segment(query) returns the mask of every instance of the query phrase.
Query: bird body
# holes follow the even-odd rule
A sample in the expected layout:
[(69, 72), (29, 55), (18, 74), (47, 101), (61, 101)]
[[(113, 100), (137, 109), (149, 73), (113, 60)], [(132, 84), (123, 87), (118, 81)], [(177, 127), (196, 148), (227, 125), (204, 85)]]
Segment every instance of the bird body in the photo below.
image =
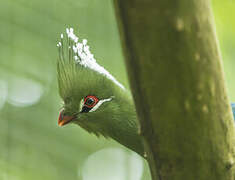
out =
[(231, 106), (232, 106), (233, 116), (235, 120), (235, 103), (232, 103)]
[[(137, 116), (133, 100), (131, 95), (110, 73), (97, 63), (90, 51), (86, 39), (78, 43), (78, 37), (73, 33), (73, 29), (71, 28), (66, 30), (66, 34), (61, 34), (61, 41), (57, 44), (59, 51), (59, 59), (57, 65), (59, 92), (64, 104), (59, 116), (58, 123), (61, 126), (70, 123), (74, 123), (80, 126), (89, 132), (99, 136), (110, 137), (144, 157), (144, 149), (140, 134), (139, 133), (139, 126), (137, 120)], [(232, 104), (233, 113), (235, 118), (235, 104)]]

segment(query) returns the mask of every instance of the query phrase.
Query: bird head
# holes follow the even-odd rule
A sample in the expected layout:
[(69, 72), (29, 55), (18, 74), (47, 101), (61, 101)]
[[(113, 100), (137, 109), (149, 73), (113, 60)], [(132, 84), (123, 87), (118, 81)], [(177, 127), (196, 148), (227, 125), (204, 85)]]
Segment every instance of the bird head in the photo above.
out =
[(111, 119), (116, 118), (120, 113), (120, 107), (121, 101), (124, 102), (128, 99), (125, 94), (125, 89), (108, 71), (98, 64), (91, 53), (87, 44), (87, 40), (78, 41), (78, 37), (73, 33), (73, 29), (66, 29), (66, 33), (61, 35), (61, 41), (57, 44), (59, 51), (59, 56), (57, 64), (58, 81), (59, 89), (59, 93), (63, 101), (63, 107), (59, 114), (58, 125), (63, 126), (70, 123), (74, 123), (79, 125), (88, 131), (96, 134), (97, 135), (101, 134), (105, 136), (108, 136), (110, 128), (113, 125)]
[(97, 63), (94, 57), (91, 53), (86, 39), (79, 41), (79, 38), (73, 33), (73, 29), (66, 29), (66, 33), (61, 35), (60, 42), (57, 44), (59, 52), (59, 56), (57, 66), (59, 93), (63, 101), (63, 106), (60, 112), (58, 122), (59, 126), (63, 126), (67, 124), (74, 123), (80, 126), (89, 132), (96, 134), (97, 136), (102, 135), (105, 137), (110, 137), (127, 147), (133, 150), (143, 156), (144, 152), (142, 141), (138, 133), (139, 126), (138, 125), (136, 113), (132, 97), (130, 94), (107, 70)]

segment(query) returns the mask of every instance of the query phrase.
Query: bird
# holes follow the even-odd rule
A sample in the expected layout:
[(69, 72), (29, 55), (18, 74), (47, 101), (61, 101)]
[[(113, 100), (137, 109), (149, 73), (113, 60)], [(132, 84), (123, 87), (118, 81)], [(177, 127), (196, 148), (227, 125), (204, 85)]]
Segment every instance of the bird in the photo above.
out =
[(103, 67), (97, 63), (92, 53), (91, 53), (86, 39), (78, 41), (79, 38), (75, 35), (72, 28), (67, 28), (65, 33), (61, 34), (60, 41), (57, 45), (59, 53), (59, 57), (57, 63), (57, 73), (59, 94), (63, 102), (63, 106), (60, 112), (58, 120), (58, 125), (63, 126), (70, 123), (76, 124), (85, 129), (85, 130), (98, 136), (103, 136), (107, 138), (111, 138), (142, 156), (144, 156), (144, 149), (141, 138), (139, 134), (139, 125), (137, 121), (137, 117), (135, 107), (130, 92), (120, 83)]
[[(59, 57), (57, 63), (57, 74), (59, 94), (63, 101), (63, 106), (60, 112), (58, 120), (58, 125), (63, 126), (67, 124), (73, 123), (78, 125), (90, 133), (92, 133), (98, 136), (103, 136), (107, 138), (111, 138), (145, 158), (146, 156), (138, 122), (137, 115), (133, 99), (130, 92), (107, 71), (103, 66), (99, 65), (90, 50), (86, 39), (79, 41), (79, 39), (74, 33), (73, 28), (66, 28), (66, 32), (61, 34), (60, 39), (57, 45), (59, 53)], [(232, 104), (233, 114), (235, 118), (235, 104)]]

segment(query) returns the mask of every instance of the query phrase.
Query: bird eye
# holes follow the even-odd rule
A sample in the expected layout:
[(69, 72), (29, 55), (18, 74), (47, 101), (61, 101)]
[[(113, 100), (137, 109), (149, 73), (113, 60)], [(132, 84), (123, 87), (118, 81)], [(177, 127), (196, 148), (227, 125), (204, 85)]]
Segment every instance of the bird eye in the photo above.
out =
[(96, 101), (92, 98), (88, 98), (85, 103), (86, 105), (90, 106)]
[(88, 96), (84, 98), (84, 105), (90, 108), (94, 107), (97, 103), (99, 100), (96, 96)]

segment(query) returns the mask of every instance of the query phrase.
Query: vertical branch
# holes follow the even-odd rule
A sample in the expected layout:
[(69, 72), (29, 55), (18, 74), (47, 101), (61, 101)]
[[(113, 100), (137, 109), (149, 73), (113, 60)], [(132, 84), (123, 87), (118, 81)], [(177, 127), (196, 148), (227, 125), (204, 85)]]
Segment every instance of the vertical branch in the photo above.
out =
[(141, 132), (144, 138), (148, 159), (152, 174), (153, 180), (181, 180), (185, 179), (190, 180), (194, 179), (197, 180), (207, 179), (220, 180), (231, 180), (235, 178), (234, 171), (234, 140), (235, 134), (233, 120), (231, 111), (224, 82), (224, 77), (217, 40), (215, 33), (212, 14), (209, 0), (179, 0), (175, 1), (157, 0), (115, 0), (115, 7), (120, 30), (131, 88), (134, 98), (141, 126)]

